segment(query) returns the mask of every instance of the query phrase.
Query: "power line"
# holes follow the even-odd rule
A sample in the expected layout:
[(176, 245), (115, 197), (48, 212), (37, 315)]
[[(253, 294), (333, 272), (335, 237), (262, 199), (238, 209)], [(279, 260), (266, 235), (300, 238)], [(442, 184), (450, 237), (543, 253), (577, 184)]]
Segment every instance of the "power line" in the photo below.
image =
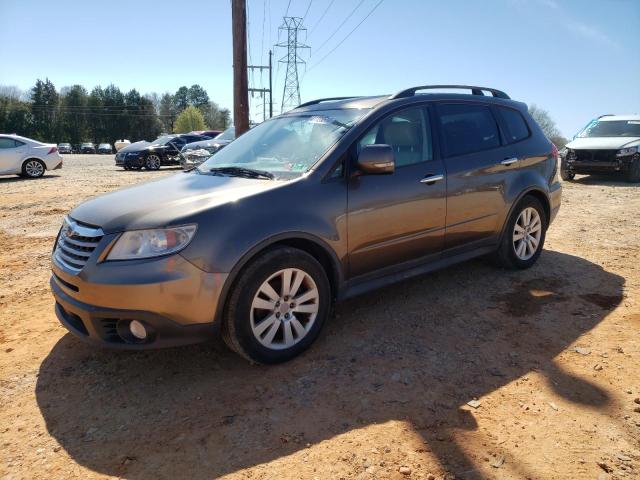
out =
[(363, 4), (365, 0), (361, 0), (356, 6), (344, 20), (334, 31), (318, 48), (317, 51), (321, 50), (323, 46), (327, 44), (335, 35), (341, 28), (353, 15), (358, 8)]
[(304, 22), (313, 2), (313, 0), (310, 0), (307, 8), (304, 15), (303, 16), (303, 22)]
[(288, 12), (291, 4), (291, 0), (289, 0), (288, 3), (285, 13), (284, 17), (287, 17), (288, 16)]
[(307, 71), (308, 72), (314, 68), (330, 55), (346, 41), (355, 31), (379, 6), (384, 0), (380, 0), (363, 19), (343, 38), (338, 44), (317, 62), (312, 65)]
[(334, 2), (336, 0), (331, 0), (331, 1), (323, 13), (320, 18), (316, 23), (314, 27), (309, 31), (309, 36), (311, 36), (317, 27), (324, 18), (326, 15), (328, 11)]

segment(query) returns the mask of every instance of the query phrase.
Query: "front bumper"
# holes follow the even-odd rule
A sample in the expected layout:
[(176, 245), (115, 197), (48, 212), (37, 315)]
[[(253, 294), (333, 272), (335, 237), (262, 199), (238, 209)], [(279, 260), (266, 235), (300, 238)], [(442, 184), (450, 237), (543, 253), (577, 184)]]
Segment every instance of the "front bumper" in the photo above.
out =
[[(67, 271), (53, 259), (50, 284), (56, 302), (55, 309), (58, 319), (71, 333), (92, 344), (111, 348), (136, 350), (167, 347), (201, 342), (211, 338), (215, 333), (214, 319), (220, 296), (227, 274), (203, 272), (178, 254), (152, 260), (94, 263), (90, 262), (76, 275)], [(149, 333), (146, 341), (140, 341), (131, 336), (127, 325), (134, 319), (143, 323)]]

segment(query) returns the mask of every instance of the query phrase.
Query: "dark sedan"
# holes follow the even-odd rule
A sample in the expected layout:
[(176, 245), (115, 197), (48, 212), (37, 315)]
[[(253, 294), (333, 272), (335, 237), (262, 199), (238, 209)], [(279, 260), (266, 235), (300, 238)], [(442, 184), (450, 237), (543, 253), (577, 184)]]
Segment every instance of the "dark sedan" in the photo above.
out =
[(184, 170), (188, 170), (197, 166), (203, 162), (212, 155), (230, 143), (235, 137), (235, 127), (230, 127), (213, 139), (200, 141), (187, 144), (182, 148), (180, 162)]
[(113, 151), (111, 144), (107, 143), (100, 143), (97, 149), (97, 153), (102, 154), (111, 154)]
[(117, 166), (121, 166), (126, 170), (138, 170), (145, 168), (148, 170), (158, 170), (161, 166), (180, 165), (180, 151), (185, 144), (209, 139), (208, 137), (192, 134), (179, 134), (177, 135), (168, 135), (162, 136), (152, 142), (137, 142), (124, 148), (117, 153), (115, 158)]
[(87, 154), (95, 154), (96, 152), (96, 148), (94, 144), (90, 142), (86, 142), (81, 144), (80, 149), (80, 153)]

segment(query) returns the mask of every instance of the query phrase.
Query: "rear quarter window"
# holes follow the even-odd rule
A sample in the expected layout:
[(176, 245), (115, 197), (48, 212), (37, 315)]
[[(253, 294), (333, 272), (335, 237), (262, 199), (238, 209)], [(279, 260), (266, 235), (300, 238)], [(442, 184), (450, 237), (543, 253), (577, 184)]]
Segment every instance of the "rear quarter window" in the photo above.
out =
[(506, 128), (506, 143), (510, 144), (518, 142), (527, 138), (530, 136), (530, 132), (526, 122), (521, 113), (514, 109), (501, 107), (497, 107), (497, 110)]
[(438, 115), (445, 156), (450, 157), (491, 149), (500, 146), (500, 137), (497, 124), (489, 106), (476, 104), (461, 104), (438, 104)]

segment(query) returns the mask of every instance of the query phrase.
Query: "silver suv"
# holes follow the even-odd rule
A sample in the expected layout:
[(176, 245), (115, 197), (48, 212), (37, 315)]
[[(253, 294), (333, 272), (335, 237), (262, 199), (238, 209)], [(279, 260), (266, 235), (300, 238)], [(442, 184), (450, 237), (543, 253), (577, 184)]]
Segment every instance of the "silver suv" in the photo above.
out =
[(592, 121), (580, 132), (575, 136), (573, 141), (567, 144), (563, 157), (561, 172), (562, 180), (572, 180), (576, 174), (593, 174), (615, 172), (624, 174), (629, 182), (640, 182), (640, 115), (604, 115)]

